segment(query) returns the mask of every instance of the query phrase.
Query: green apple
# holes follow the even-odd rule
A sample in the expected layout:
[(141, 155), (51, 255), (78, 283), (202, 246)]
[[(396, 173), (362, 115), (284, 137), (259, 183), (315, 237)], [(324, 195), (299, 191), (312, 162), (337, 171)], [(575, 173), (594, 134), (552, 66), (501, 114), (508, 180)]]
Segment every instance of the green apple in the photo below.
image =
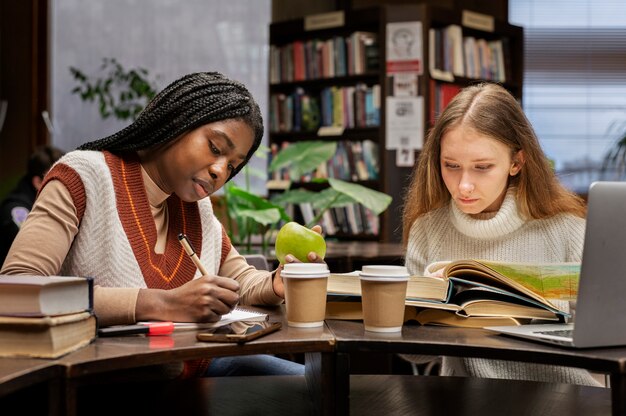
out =
[(285, 255), (291, 254), (303, 262), (309, 262), (307, 255), (311, 252), (315, 252), (320, 258), (324, 258), (326, 251), (326, 244), (324, 238), (316, 232), (295, 222), (287, 222), (279, 231), (276, 238), (275, 246), (276, 256), (280, 263), (285, 264)]

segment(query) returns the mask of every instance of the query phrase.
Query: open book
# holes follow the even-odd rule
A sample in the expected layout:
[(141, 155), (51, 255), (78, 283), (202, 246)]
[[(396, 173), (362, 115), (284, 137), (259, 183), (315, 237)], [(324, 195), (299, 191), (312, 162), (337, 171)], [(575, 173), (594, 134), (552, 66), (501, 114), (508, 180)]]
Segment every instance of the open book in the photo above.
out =
[[(441, 278), (432, 276), (411, 276), (407, 284), (407, 300), (420, 300), (427, 299), (437, 301), (445, 301), (449, 296), (449, 288)], [(361, 297), (361, 289), (359, 275), (359, 270), (347, 273), (331, 273), (328, 280), (327, 293), (332, 297), (350, 296)]]
[[(477, 327), (492, 325), (505, 325), (525, 323), (532, 319), (553, 320), (561, 320), (569, 316), (567, 301), (577, 299), (580, 263), (560, 263), (540, 264), (500, 262), (477, 260), (460, 260), (446, 264), (441, 273), (442, 277), (431, 276), (427, 279), (420, 277), (413, 277), (411, 281), (413, 285), (411, 291), (407, 288), (406, 306), (415, 307), (415, 311), (406, 313), (407, 320), (413, 319), (423, 324), (427, 323), (458, 326)], [(349, 305), (340, 306), (330, 308), (332, 318), (342, 319), (341, 316), (348, 316)], [(328, 290), (330, 295), (336, 291), (331, 274)], [(343, 319), (355, 319), (355, 311), (351, 310), (351, 318)], [(438, 299), (434, 293), (446, 294)], [(419, 294), (429, 293), (428, 297)], [(438, 285), (438, 289), (431, 288)]]

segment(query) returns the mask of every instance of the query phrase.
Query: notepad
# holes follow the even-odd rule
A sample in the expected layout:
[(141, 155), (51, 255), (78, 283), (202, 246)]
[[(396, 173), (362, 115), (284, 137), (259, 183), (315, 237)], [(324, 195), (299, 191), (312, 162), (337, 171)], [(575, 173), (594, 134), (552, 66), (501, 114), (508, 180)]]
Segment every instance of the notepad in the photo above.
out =
[[(181, 322), (174, 322), (174, 331), (197, 330), (217, 327), (240, 321), (264, 321), (268, 320), (268, 315), (264, 313), (238, 306), (234, 310), (227, 314), (223, 315), (219, 321), (211, 323)], [(149, 323), (148, 321), (139, 322), (137, 323), (144, 324)]]

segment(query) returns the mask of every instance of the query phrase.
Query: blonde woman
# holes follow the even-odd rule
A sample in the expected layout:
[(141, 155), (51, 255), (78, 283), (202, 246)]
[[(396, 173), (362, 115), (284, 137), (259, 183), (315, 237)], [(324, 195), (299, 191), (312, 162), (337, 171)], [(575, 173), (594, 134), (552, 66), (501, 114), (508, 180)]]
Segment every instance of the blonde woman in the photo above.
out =
[[(496, 84), (484, 83), (465, 88), (451, 101), (429, 133), (404, 202), (403, 222), (406, 251), (406, 265), (412, 274), (424, 273), (427, 265), (433, 262), (471, 258), (518, 262), (581, 262), (586, 208), (583, 200), (562, 186), (555, 175), (532, 127), (516, 99), (506, 89)], [(483, 359), (442, 357), (441, 374), (595, 385), (599, 385), (589, 373), (581, 369)], [(426, 357), (402, 356), (412, 361), (424, 361)]]

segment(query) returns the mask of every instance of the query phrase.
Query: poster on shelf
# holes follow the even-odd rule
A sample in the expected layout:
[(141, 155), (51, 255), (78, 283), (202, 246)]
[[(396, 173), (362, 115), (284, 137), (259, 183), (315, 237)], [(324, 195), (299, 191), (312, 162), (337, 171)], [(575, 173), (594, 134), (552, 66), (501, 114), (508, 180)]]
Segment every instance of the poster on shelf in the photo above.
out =
[(424, 117), (424, 105), (422, 96), (412, 97), (393, 97), (391, 96), (386, 98), (386, 149), (401, 149), (420, 150), (423, 145), (424, 127), (423, 123)]
[(418, 90), (418, 79), (417, 75), (413, 74), (403, 73), (393, 75), (391, 95), (393, 96), (400, 97), (417, 96), (419, 91)]
[(386, 43), (387, 47), (386, 72), (388, 76), (400, 73), (411, 73), (419, 75), (423, 74), (422, 27), (422, 23), (417, 20), (412, 22), (401, 22), (387, 23), (386, 28)]
[(413, 149), (407, 148), (399, 148), (396, 152), (396, 167), (413, 167), (415, 162), (415, 153)]

